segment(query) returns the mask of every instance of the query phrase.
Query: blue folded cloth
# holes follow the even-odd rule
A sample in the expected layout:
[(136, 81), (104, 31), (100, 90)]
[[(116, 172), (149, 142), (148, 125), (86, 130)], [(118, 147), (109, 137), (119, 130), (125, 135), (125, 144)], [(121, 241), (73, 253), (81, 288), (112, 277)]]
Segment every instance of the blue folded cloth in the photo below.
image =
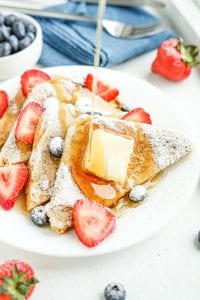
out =
[[(42, 18), (37, 18), (42, 28), (44, 37), (44, 46), (40, 62), (43, 66), (49, 66), (79, 64), (93, 65), (94, 56), (96, 27), (95, 24), (90, 24), (81, 22), (69, 22), (57, 20), (53, 20)], [(163, 32), (150, 37), (135, 39), (124, 39), (114, 38), (104, 31), (102, 41), (102, 47), (100, 57), (100, 66), (109, 66), (121, 63), (129, 59), (156, 48), (166, 39), (175, 35), (171, 29), (167, 29)], [(137, 25), (151, 23), (159, 20), (157, 18), (148, 12), (141, 8), (135, 7), (119, 7), (107, 6), (105, 16), (106, 19), (114, 20)], [(81, 3), (81, 4), (71, 2), (49, 8), (49, 10), (55, 10), (68, 13), (79, 14), (91, 16), (97, 16), (97, 5)]]

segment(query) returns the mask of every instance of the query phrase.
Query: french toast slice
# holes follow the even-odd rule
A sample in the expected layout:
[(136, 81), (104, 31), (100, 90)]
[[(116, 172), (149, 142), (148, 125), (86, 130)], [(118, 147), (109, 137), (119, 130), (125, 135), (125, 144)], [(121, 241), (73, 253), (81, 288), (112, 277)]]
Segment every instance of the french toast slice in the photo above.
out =
[[(105, 180), (85, 171), (83, 167), (84, 154), (87, 148), (88, 140), (90, 117), (82, 116), (76, 120), (75, 124), (69, 128), (66, 138), (64, 151), (58, 171), (51, 200), (47, 205), (47, 212), (50, 219), (51, 228), (58, 233), (65, 233), (72, 225), (71, 214), (74, 203), (79, 199), (88, 199), (99, 202), (108, 207), (115, 207), (120, 199), (128, 193), (132, 187), (138, 184), (142, 184), (189, 153), (192, 149), (192, 144), (183, 134), (151, 125), (139, 123), (134, 123), (127, 121), (114, 118), (97, 116), (93, 117), (93, 131), (99, 129), (126, 138), (134, 140), (134, 144), (128, 165), (126, 180), (122, 183), (111, 180)], [(117, 159), (114, 163), (118, 164)], [(117, 158), (113, 157), (114, 161)]]
[(55, 137), (60, 137), (64, 140), (68, 127), (73, 123), (75, 116), (75, 109), (72, 103), (73, 101), (73, 93), (80, 88), (80, 85), (73, 82), (66, 77), (58, 76), (53, 76), (50, 82), (56, 93), (56, 97), (52, 97), (44, 102), (45, 110), (37, 126), (37, 127), (34, 139), (33, 149), (28, 163), (29, 171), (29, 178), (27, 183), (26, 192), (27, 211), (30, 211), (36, 207), (49, 201), (53, 187), (57, 170), (60, 160), (60, 158), (51, 155), (49, 147), (51, 139)]
[(55, 179), (60, 160), (60, 158), (52, 155), (49, 148), (50, 142), (54, 137), (60, 137), (64, 139), (67, 131), (67, 127), (72, 123), (74, 119), (70, 112), (69, 104), (61, 103), (59, 101), (56, 97), (52, 99), (47, 99), (45, 103), (46, 109), (43, 114), (37, 126), (36, 132), (35, 134), (33, 148), (29, 161), (28, 165), (29, 171), (29, 178), (27, 184), (26, 191), (27, 211), (31, 211), (35, 207), (45, 203), (49, 200), (51, 195)]
[[(28, 160), (30, 156), (32, 148), (32, 145), (17, 141), (15, 134), (16, 124), (17, 126), (17, 120), (16, 120), (5, 143), (2, 148), (0, 154), (0, 166), (4, 166), (6, 164), (13, 164), (22, 163), (20, 162), (26, 163)], [(24, 103), (23, 108), (25, 108), (29, 103), (34, 102), (38, 103), (43, 106), (44, 101), (48, 98), (52, 97), (56, 97), (56, 93), (53, 87), (49, 82), (45, 82), (38, 85), (34, 87)]]
[(6, 110), (3, 115), (0, 119), (0, 148), (3, 146), (7, 139), (11, 130), (24, 103), (25, 99), (24, 95), (22, 93), (20, 89), (17, 93), (17, 95), (9, 100), (8, 108)]
[(75, 129), (75, 125), (69, 126), (65, 140), (65, 144), (59, 167), (57, 172), (56, 177), (55, 183), (53, 189), (52, 196), (49, 202), (46, 207), (47, 213), (50, 219), (50, 225), (53, 230), (60, 234), (66, 232), (68, 228), (72, 227), (72, 209), (74, 204), (77, 199), (82, 198), (86, 198), (76, 184), (72, 176), (69, 161), (68, 163), (71, 143), (71, 137), (73, 134)]
[[(108, 103), (100, 97), (96, 95), (94, 100), (94, 95), (86, 88), (79, 83), (77, 83), (67, 77), (61, 76), (53, 76), (50, 82), (55, 89), (57, 94), (58, 99), (62, 102), (75, 105), (76, 118), (77, 117), (83, 114), (89, 114), (93, 109), (95, 113), (104, 115), (113, 116), (119, 117), (123, 114), (120, 109), (120, 104), (117, 100)], [(93, 103), (96, 105), (93, 107)]]

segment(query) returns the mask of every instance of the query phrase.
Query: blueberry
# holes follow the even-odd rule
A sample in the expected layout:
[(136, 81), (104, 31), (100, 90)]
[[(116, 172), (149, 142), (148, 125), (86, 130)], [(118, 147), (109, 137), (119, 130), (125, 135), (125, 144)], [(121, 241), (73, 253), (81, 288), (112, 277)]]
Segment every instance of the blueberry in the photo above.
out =
[(12, 14), (5, 17), (5, 23), (7, 26), (11, 26), (17, 19), (18, 18), (14, 15)]
[(128, 104), (122, 103), (121, 104), (121, 110), (124, 112), (129, 112), (130, 110), (127, 105)]
[(31, 219), (34, 224), (38, 226), (43, 226), (47, 224), (48, 224), (49, 220), (48, 219), (48, 215), (47, 217), (45, 206), (39, 206), (35, 208), (34, 208), (31, 213)]
[(4, 40), (4, 36), (2, 31), (2, 27), (0, 27), (0, 42), (3, 42)]
[(13, 29), (9, 26), (6, 26), (7, 30), (10, 36), (12, 30)]
[(13, 34), (15, 35), (20, 39), (24, 38), (25, 36), (25, 27), (22, 21), (18, 21), (14, 22), (14, 23), (12, 27)]
[(4, 43), (0, 43), (0, 57), (3, 57), (4, 55)]
[(25, 29), (26, 27), (26, 32), (29, 33), (29, 32), (35, 34), (36, 30), (34, 26), (30, 23), (26, 24), (26, 25)]
[(141, 185), (137, 185), (130, 191), (129, 195), (129, 199), (134, 202), (138, 202), (142, 201), (146, 198), (147, 194), (147, 191), (145, 186)]
[(34, 33), (30, 32), (29, 32), (25, 35), (27, 36), (31, 39), (31, 43), (35, 38), (35, 37)]
[(53, 156), (60, 157), (61, 157), (63, 151), (64, 145), (64, 140), (60, 137), (55, 137), (50, 141), (49, 150), (50, 148), (50, 152)]
[(127, 107), (123, 106), (121, 107), (121, 111), (125, 112), (129, 112), (129, 109)]
[(9, 37), (9, 31), (7, 27), (3, 25), (1, 26), (0, 27), (0, 42), (6, 41)]
[(12, 51), (11, 46), (9, 42), (5, 42), (4, 45), (4, 56), (6, 56), (10, 55)]
[(10, 46), (9, 42), (2, 42), (4, 43), (0, 43), (0, 57), (2, 57), (7, 56), (11, 54), (11, 44)]
[(24, 38), (19, 41), (19, 50), (22, 50), (26, 48), (30, 45), (32, 41), (31, 41), (30, 37), (26, 36)]
[(19, 47), (19, 42), (18, 38), (14, 35), (11, 35), (8, 40), (11, 46), (12, 50), (12, 52), (17, 52)]
[(106, 300), (125, 300), (126, 298), (126, 291), (123, 285), (119, 283), (111, 283), (107, 285), (104, 291), (104, 296)]
[(4, 15), (0, 13), (0, 26), (5, 24), (5, 16)]

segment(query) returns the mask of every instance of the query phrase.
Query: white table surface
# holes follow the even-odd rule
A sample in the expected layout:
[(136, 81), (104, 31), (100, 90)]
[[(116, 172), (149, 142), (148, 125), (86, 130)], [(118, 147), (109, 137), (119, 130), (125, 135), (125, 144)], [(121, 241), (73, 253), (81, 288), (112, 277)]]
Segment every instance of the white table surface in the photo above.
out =
[[(67, 259), (46, 257), (25, 252), (6, 245), (0, 242), (0, 261), (13, 258), (18, 258), (29, 262), (35, 269), (40, 281), (31, 300), (101, 300), (104, 287), (108, 283), (112, 281), (118, 281), (124, 284), (127, 290), (127, 300), (199, 300), (200, 294), (200, 247), (197, 242), (197, 234), (200, 229), (200, 186), (198, 185), (186, 207), (171, 224), (153, 237), (146, 241), (126, 250), (116, 253), (97, 257), (89, 258)], [(195, 124), (196, 130), (196, 136), (200, 137), (200, 126), (199, 122), (200, 104), (200, 69), (194, 70), (190, 78), (180, 83), (176, 83), (170, 82), (150, 73), (150, 64), (155, 56), (155, 51), (154, 51), (118, 66), (113, 68), (144, 79), (166, 92), (187, 116), (191, 123)]]

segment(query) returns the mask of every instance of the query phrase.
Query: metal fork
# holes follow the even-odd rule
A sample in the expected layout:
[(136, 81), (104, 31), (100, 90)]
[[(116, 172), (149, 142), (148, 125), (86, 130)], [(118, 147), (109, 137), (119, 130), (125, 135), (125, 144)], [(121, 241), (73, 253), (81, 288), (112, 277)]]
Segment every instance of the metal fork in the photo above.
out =
[[(140, 38), (150, 36), (161, 32), (169, 26), (165, 23), (158, 23), (142, 25), (137, 26), (135, 25), (127, 24), (115, 21), (104, 19), (103, 22), (103, 28), (112, 36), (118, 38)], [(93, 23), (97, 23), (97, 19), (91, 17), (79, 15), (69, 14), (53, 11), (41, 10), (25, 8), (21, 8), (12, 6), (2, 5), (0, 3), (0, 7), (9, 10), (13, 10), (24, 13), (29, 15), (36, 16), (53, 19), (59, 19), (69, 21), (77, 21)]]

